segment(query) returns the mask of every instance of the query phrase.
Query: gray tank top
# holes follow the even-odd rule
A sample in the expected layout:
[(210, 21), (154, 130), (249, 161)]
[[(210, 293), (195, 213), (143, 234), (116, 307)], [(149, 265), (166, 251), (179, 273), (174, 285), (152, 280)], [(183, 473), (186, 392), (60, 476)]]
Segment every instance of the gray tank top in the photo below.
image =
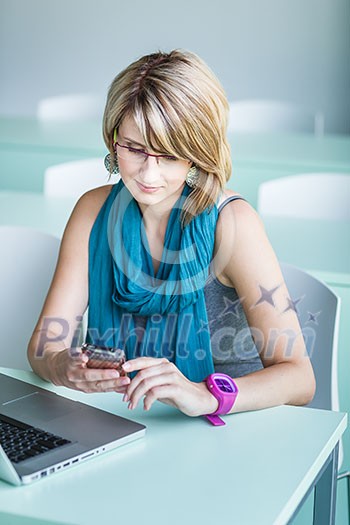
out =
[[(212, 347), (212, 351), (215, 371), (227, 374), (234, 378), (239, 377), (263, 368), (262, 363), (252, 337), (250, 329), (241, 303), (235, 288), (229, 287), (220, 282), (212, 272), (208, 278), (207, 282), (204, 289)], [(217, 211), (220, 212), (229, 202), (240, 199), (245, 200), (240, 196), (232, 196), (223, 202)]]
[[(210, 333), (214, 366), (216, 372), (224, 373), (234, 378), (239, 377), (263, 368), (262, 363), (252, 337), (250, 329), (241, 303), (235, 288), (229, 287), (221, 283), (211, 271), (207, 281), (204, 290), (208, 319), (208, 325)], [(135, 329), (144, 328), (147, 319), (143, 316), (134, 315)], [(229, 202), (239, 199), (244, 200), (242, 196), (232, 196), (223, 202), (218, 210), (219, 214)]]

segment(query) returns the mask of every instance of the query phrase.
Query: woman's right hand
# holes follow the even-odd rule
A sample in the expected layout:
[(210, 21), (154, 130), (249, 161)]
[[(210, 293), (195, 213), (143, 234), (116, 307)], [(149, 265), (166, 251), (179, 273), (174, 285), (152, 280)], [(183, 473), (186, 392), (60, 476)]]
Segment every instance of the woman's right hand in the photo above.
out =
[(49, 357), (47, 365), (49, 370), (51, 381), (57, 386), (63, 386), (88, 393), (105, 392), (113, 392), (124, 393), (131, 381), (129, 377), (125, 376), (120, 377), (119, 373), (116, 369), (87, 368), (88, 357), (84, 355), (80, 348), (69, 348), (54, 353)]

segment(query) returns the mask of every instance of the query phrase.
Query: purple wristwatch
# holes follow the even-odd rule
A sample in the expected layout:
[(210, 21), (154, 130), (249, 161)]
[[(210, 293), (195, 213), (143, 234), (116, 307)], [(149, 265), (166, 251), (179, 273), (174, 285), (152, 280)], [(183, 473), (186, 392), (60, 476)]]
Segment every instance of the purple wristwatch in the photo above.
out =
[(219, 403), (217, 410), (211, 414), (207, 414), (205, 417), (215, 426), (221, 426), (226, 424), (219, 416), (219, 414), (227, 414), (231, 409), (234, 404), (239, 391), (237, 385), (231, 377), (225, 374), (219, 373), (212, 373), (205, 379), (208, 390), (215, 396)]

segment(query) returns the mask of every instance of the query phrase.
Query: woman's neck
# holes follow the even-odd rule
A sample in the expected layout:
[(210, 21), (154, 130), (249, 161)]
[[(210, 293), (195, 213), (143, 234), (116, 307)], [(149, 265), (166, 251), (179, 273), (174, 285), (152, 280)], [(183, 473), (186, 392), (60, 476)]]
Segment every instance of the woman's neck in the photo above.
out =
[(140, 203), (137, 203), (141, 211), (143, 218), (142, 218), (146, 231), (152, 231), (157, 230), (164, 233), (172, 210), (175, 204), (179, 198), (182, 192), (172, 195), (160, 202), (154, 205), (147, 205)]

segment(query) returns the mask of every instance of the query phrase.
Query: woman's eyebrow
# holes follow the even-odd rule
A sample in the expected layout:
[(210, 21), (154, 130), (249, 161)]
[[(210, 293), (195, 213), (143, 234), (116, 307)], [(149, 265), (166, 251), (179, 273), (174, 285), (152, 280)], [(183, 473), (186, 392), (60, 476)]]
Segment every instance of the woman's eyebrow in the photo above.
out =
[(135, 144), (144, 148), (145, 148), (147, 147), (143, 144), (139, 143), (133, 139), (132, 138), (124, 137), (124, 140), (129, 142), (133, 144)]
[[(138, 145), (144, 149), (148, 148), (143, 144), (139, 143), (133, 139), (128, 137), (124, 136), (124, 139), (121, 135), (121, 139), (131, 144)], [(169, 155), (166, 153), (162, 152), (158, 150), (152, 150), (156, 152), (157, 152), (162, 155)]]

